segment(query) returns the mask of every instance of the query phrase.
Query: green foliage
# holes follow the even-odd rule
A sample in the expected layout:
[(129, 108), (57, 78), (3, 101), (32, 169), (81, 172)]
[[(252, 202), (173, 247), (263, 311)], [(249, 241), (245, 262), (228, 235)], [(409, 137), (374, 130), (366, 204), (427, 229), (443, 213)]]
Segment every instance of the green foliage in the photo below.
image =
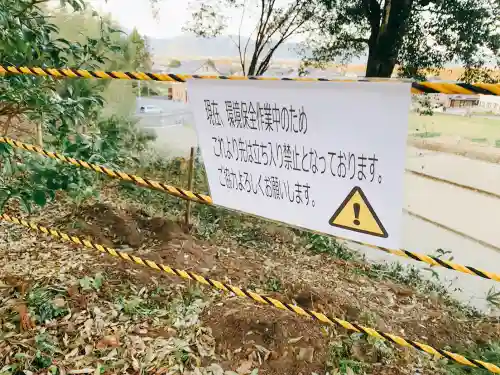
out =
[[(492, 363), (496, 364), (500, 363), (500, 342), (492, 342), (481, 345), (479, 345), (473, 349), (470, 349), (465, 352), (461, 349), (461, 353), (469, 358), (473, 358)], [(453, 362), (449, 361), (443, 366), (445, 370), (447, 375), (487, 375), (492, 373), (488, 371), (483, 369), (482, 369), (463, 366)]]
[[(139, 150), (148, 139), (137, 131), (131, 121), (116, 116), (101, 118), (104, 101), (101, 95), (105, 87), (100, 81), (80, 80), (66, 80), (58, 81), (51, 78), (40, 78), (25, 76), (7, 76), (0, 80), (0, 114), (43, 123), (45, 134), (45, 147), (57, 150), (68, 156), (109, 166), (124, 165), (130, 160), (131, 153)], [(6, 43), (0, 47), (0, 56), (7, 64), (60, 66), (70, 63), (75, 66), (98, 67), (107, 61), (106, 54), (120, 50), (120, 46), (114, 43), (116, 30), (107, 22), (101, 22), (99, 38), (86, 37), (85, 43), (69, 42), (65, 39), (54, 37), (58, 30), (56, 26), (49, 23), (43, 10), (27, 3), (25, 13), (20, 14), (14, 4), (6, 3), (2, 15), (7, 26), (25, 23), (34, 36), (32, 40), (16, 40), (21, 37), (14, 29), (8, 29)], [(94, 173), (24, 152), (15, 151), (3, 144), (0, 150), (3, 172), (0, 178), (0, 207), (2, 211), (7, 203), (15, 198), (26, 211), (31, 211), (34, 206), (43, 206), (54, 199), (58, 190), (69, 191), (71, 198), (82, 201), (99, 193), (93, 187), (101, 178)], [(25, 43), (40, 51), (49, 51), (33, 59), (17, 53), (20, 44)], [(81, 125), (85, 125), (89, 131), (86, 135), (78, 134)]]
[(39, 351), (37, 351), (34, 358), (32, 365), (34, 369), (39, 370), (45, 369), (49, 367), (52, 363), (52, 359), (48, 356), (43, 354)]
[(43, 323), (49, 320), (55, 319), (67, 315), (68, 309), (64, 307), (59, 307), (53, 304), (53, 300), (60, 295), (58, 291), (51, 290), (40, 287), (35, 287), (31, 289), (27, 295), (26, 300), (27, 305), (33, 315), (36, 319), (38, 323)]
[(368, 0), (364, 1), (352, 0), (320, 0), (324, 6), (318, 31), (307, 43), (313, 53), (309, 63), (323, 63), (337, 60), (348, 61), (353, 57), (360, 57), (368, 53), (366, 76), (390, 77), (397, 64), (399, 76), (424, 79), (426, 75), (435, 73), (449, 63), (460, 64), (466, 68), (462, 79), (468, 81), (478, 80), (491, 82), (500, 78), (493, 73), (492, 65), (499, 65), (500, 47), (500, 29), (498, 23), (500, 15), (500, 2), (487, 0), (422, 0), (394, 2), (387, 0), (382, 1)]
[(168, 64), (168, 67), (173, 68), (177, 68), (181, 66), (181, 61), (180, 61), (176, 59), (171, 59)]
[(157, 304), (151, 303), (147, 300), (136, 296), (132, 296), (129, 298), (119, 297), (115, 305), (117, 309), (125, 314), (130, 316), (139, 318), (144, 317), (151, 317), (163, 315), (165, 314), (165, 311), (160, 309), (160, 308)]
[[(5, 65), (64, 67), (71, 66), (93, 69), (104, 63), (106, 59), (102, 50), (113, 50), (118, 47), (112, 43), (110, 35), (114, 31), (104, 27), (100, 39), (86, 38), (85, 43), (73, 42), (56, 36), (58, 28), (50, 22), (43, 9), (34, 2), (23, 0), (13, 2), (6, 0), (0, 0), (0, 61)], [(93, 91), (93, 87), (87, 82), (75, 80), (60, 80), (30, 76), (13, 76), (7, 75), (0, 82), (0, 116), (7, 116), (8, 122), (15, 118), (31, 121), (41, 121), (44, 125), (61, 126), (73, 126), (77, 122), (96, 114), (91, 108), (97, 105), (102, 105), (102, 98)]]
[[(92, 125), (98, 121), (104, 102), (101, 95), (103, 88), (102, 84), (84, 80), (57, 80), (50, 77), (18, 76), (6, 75), (0, 79), (0, 116), (6, 118), (4, 133), (8, 131), (11, 121), (15, 120), (25, 123), (41, 123), (46, 135), (46, 145), (67, 153), (72, 156), (79, 156), (89, 149), (89, 142), (76, 134), (81, 125)], [(87, 37), (84, 43), (72, 42), (57, 36), (58, 29), (39, 5), (45, 1), (34, 2), (23, 0), (14, 2), (0, 0), (0, 61), (6, 65), (65, 67), (69, 65), (91, 69), (98, 67), (106, 61), (105, 51), (118, 49), (110, 37), (116, 31), (103, 22), (99, 38)], [(60, 165), (52, 161), (24, 153), (22, 157), (5, 145), (0, 150), (3, 170), (0, 179), (0, 210), (9, 200), (17, 199), (25, 210), (31, 211), (33, 205), (42, 206), (54, 198), (57, 190), (69, 190), (88, 193), (87, 187), (96, 177), (90, 177), (86, 171)], [(76, 1), (67, 2), (79, 11), (84, 6)]]
[(122, 46), (124, 53), (124, 59), (129, 65), (132, 70), (141, 70), (150, 71), (152, 67), (152, 62), (150, 53), (148, 49), (147, 39), (142, 38), (135, 27)]
[(489, 290), (486, 296), (486, 300), (493, 308), (498, 309), (500, 308), (500, 291), (497, 291), (495, 287), (493, 285)]
[(432, 102), (428, 94), (424, 94), (422, 95), (417, 95), (415, 99), (416, 108), (415, 111), (421, 116), (431, 116), (434, 114), (432, 104)]
[(352, 336), (341, 341), (337, 341), (330, 343), (327, 361), (327, 367), (338, 369), (338, 373), (343, 375), (358, 374), (363, 374), (368, 365), (353, 358), (351, 354), (351, 347), (354, 341), (361, 340), (363, 336), (359, 334), (353, 334)]
[[(102, 80), (58, 80), (50, 77), (20, 76), (7, 75), (0, 78), (0, 118), (5, 119), (3, 133), (7, 134), (12, 123), (19, 122), (26, 124), (41, 123), (44, 134), (44, 148), (56, 150), (68, 156), (112, 167), (125, 165), (133, 160), (135, 152), (141, 151), (149, 138), (135, 130), (135, 124), (129, 120), (118, 116), (103, 117), (104, 100), (102, 95), (110, 83)], [(0, 62), (6, 65), (63, 67), (70, 66), (90, 69), (132, 67), (148, 67), (150, 62), (146, 43), (135, 31), (126, 39), (110, 20), (99, 16), (94, 12), (84, 12), (83, 4), (76, 0), (62, 1), (61, 5), (72, 5), (73, 13), (64, 8), (53, 12), (44, 7), (47, 1), (16, 1), (0, 0)], [(56, 191), (68, 191), (70, 196), (78, 203), (98, 194), (97, 185), (101, 177), (92, 172), (47, 159), (2, 145), (0, 149), (0, 158), (2, 170), (0, 177), (0, 211), (12, 200), (18, 201), (21, 208), (29, 212), (35, 207), (42, 207), (56, 198)], [(68, 30), (62, 32), (53, 21), (63, 25), (79, 21), (90, 23), (94, 28), (86, 33), (75, 36), (77, 40), (70, 41), (61, 34), (70, 34)], [(83, 128), (87, 134), (79, 134)]]
[(337, 242), (334, 237), (308, 232), (304, 232), (303, 236), (306, 242), (305, 248), (317, 253), (325, 253), (336, 257), (340, 259), (346, 260), (350, 260), (356, 258), (356, 254)]
[(276, 278), (272, 277), (270, 278), (268, 278), (265, 283), (265, 289), (272, 292), (281, 292), (282, 288), (282, 284), (280, 280)]
[[(25, 211), (31, 212), (36, 207), (43, 207), (49, 202), (55, 199), (57, 191), (67, 191), (70, 197), (79, 203), (91, 197), (97, 197), (99, 193), (99, 184), (105, 177), (90, 171), (24, 151), (14, 150), (9, 145), (1, 145), (0, 150), (0, 160), (2, 164), (2, 172), (0, 176), (0, 210), (3, 210), (9, 201), (17, 200)], [(128, 120), (116, 117), (111, 117), (97, 122), (87, 135), (82, 135), (68, 128), (48, 128), (47, 141), (48, 149), (56, 149), (64, 155), (116, 169), (122, 169), (127, 165), (136, 163), (137, 159), (135, 155), (144, 150), (149, 137), (135, 128), (134, 123)]]
[(86, 276), (83, 278), (79, 280), (79, 284), (83, 291), (93, 290), (98, 291), (99, 291), (102, 286), (104, 278), (102, 274), (98, 273), (93, 278), (91, 277)]

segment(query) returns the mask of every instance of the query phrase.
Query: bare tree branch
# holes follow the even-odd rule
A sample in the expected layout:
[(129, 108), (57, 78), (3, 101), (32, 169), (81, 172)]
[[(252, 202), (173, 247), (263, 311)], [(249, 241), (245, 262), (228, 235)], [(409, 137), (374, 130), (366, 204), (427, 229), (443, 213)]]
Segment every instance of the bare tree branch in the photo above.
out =
[[(223, 18), (217, 11), (217, 5), (225, 1), (226, 6), (236, 8), (243, 7), (237, 40), (230, 38), (238, 50), (240, 63), (243, 72), (248, 75), (263, 74), (269, 67), (270, 62), (277, 49), (281, 46), (294, 34), (298, 34), (315, 15), (314, 8), (318, 5), (317, 0), (292, 0), (288, 6), (279, 6), (277, 0), (200, 0), (201, 4), (198, 10), (193, 13), (193, 25), (188, 29), (203, 37), (222, 34), (223, 27), (218, 25), (216, 21)], [(259, 6), (255, 27), (248, 39), (243, 44), (242, 27), (243, 21), (247, 15), (245, 7)], [(248, 51), (253, 41), (253, 51), (248, 55)], [(247, 58), (251, 59), (247, 65)]]

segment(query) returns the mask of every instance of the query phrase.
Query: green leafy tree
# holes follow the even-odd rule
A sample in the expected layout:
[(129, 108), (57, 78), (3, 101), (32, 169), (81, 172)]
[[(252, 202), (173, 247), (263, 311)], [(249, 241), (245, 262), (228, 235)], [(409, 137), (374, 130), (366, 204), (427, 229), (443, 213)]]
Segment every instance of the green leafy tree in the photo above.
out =
[(143, 70), (150, 71), (152, 67), (152, 64), (150, 52), (148, 51), (147, 40), (141, 36), (135, 27), (126, 40), (123, 47), (125, 60), (129, 65), (132, 70)]
[[(23, 123), (41, 123), (44, 129), (47, 148), (54, 149), (73, 157), (110, 165), (121, 163), (124, 156), (130, 155), (132, 149), (125, 139), (131, 131), (133, 124), (121, 118), (102, 118), (102, 111), (104, 104), (102, 93), (105, 87), (99, 81), (68, 79), (8, 74), (0, 78), (0, 120), (3, 124), (4, 135), (15, 121)], [(106, 54), (120, 52), (122, 48), (113, 41), (115, 30), (106, 22), (101, 23), (98, 37), (85, 37), (82, 42), (68, 40), (59, 36), (59, 30), (51, 21), (43, 0), (0, 0), (0, 62), (5, 65), (52, 67), (65, 67), (70, 66), (92, 69), (100, 68), (108, 62)], [(66, 190), (76, 198), (82, 199), (97, 192), (92, 187), (100, 177), (87, 171), (40, 157), (36, 155), (12, 149), (3, 143), (0, 147), (1, 171), (0, 178), (0, 210), (12, 199), (17, 201), (27, 210), (32, 210), (33, 204), (42, 206), (55, 197), (57, 190)], [(76, 11), (83, 10), (83, 2), (69, 0), (63, 3), (71, 6)], [(91, 127), (90, 135), (82, 135), (77, 132), (83, 121)]]
[(361, 56), (368, 52), (366, 77), (390, 77), (398, 65), (398, 75), (406, 77), (423, 78), (426, 74), (434, 73), (450, 63), (456, 63), (466, 68), (463, 79), (472, 80), (479, 77), (490, 81), (496, 79), (493, 68), (500, 58), (500, 2), (495, 0), (320, 0), (324, 5), (319, 26), (319, 32), (309, 40), (308, 45), (313, 51), (309, 63), (329, 62), (338, 59), (348, 60), (354, 56)]
[(181, 61), (176, 59), (171, 59), (168, 64), (168, 67), (173, 68), (179, 68), (181, 65)]
[[(61, 9), (53, 9), (47, 12), (53, 22), (58, 28), (58, 36), (75, 42), (84, 43), (87, 38), (99, 38), (103, 33), (108, 34), (109, 38), (118, 47), (115, 51), (103, 48), (103, 53), (107, 60), (98, 67), (103, 70), (131, 71), (136, 70), (151, 71), (152, 65), (146, 38), (141, 37), (135, 29), (128, 35), (122, 32), (109, 14), (100, 14), (94, 10), (88, 8), (83, 11), (74, 12), (66, 8)], [(146, 82), (139, 85), (135, 82), (102, 80), (91, 81), (87, 80), (85, 84), (106, 87), (102, 94), (106, 101), (106, 112), (110, 114), (115, 113), (126, 115), (130, 114), (140, 88), (142, 94), (153, 91)]]
[[(122, 43), (123, 57), (126, 67), (126, 69), (134, 71), (151, 71), (152, 67), (152, 60), (147, 41), (147, 39), (141, 36), (136, 28), (134, 28), (128, 37)], [(133, 82), (132, 85), (136, 90), (140, 90), (143, 95), (150, 95), (150, 90), (148, 82)]]

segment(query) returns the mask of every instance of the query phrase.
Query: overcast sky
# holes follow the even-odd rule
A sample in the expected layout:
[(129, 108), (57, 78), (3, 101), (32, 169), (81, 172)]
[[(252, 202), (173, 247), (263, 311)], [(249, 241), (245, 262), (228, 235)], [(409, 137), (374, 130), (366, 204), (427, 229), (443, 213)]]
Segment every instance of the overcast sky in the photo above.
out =
[[(158, 5), (159, 11), (157, 19), (155, 19), (149, 0), (89, 0), (90, 4), (97, 10), (107, 12), (124, 27), (131, 29), (136, 27), (140, 34), (160, 38), (170, 38), (182, 34), (182, 28), (191, 17), (191, 13), (188, 8), (188, 0), (160, 0)], [(231, 19), (227, 33), (237, 35), (241, 17), (241, 12), (226, 13)], [(246, 22), (242, 25), (242, 35), (249, 35), (256, 24), (247, 17), (245, 17)]]

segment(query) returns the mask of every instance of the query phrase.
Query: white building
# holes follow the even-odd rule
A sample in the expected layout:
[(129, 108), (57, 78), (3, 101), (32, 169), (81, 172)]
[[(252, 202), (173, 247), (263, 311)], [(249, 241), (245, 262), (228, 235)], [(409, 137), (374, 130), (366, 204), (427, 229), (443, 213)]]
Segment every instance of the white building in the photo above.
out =
[(483, 111), (487, 112), (491, 112), (495, 114), (500, 114), (500, 96), (486, 95), (479, 95), (479, 100), (478, 107)]

